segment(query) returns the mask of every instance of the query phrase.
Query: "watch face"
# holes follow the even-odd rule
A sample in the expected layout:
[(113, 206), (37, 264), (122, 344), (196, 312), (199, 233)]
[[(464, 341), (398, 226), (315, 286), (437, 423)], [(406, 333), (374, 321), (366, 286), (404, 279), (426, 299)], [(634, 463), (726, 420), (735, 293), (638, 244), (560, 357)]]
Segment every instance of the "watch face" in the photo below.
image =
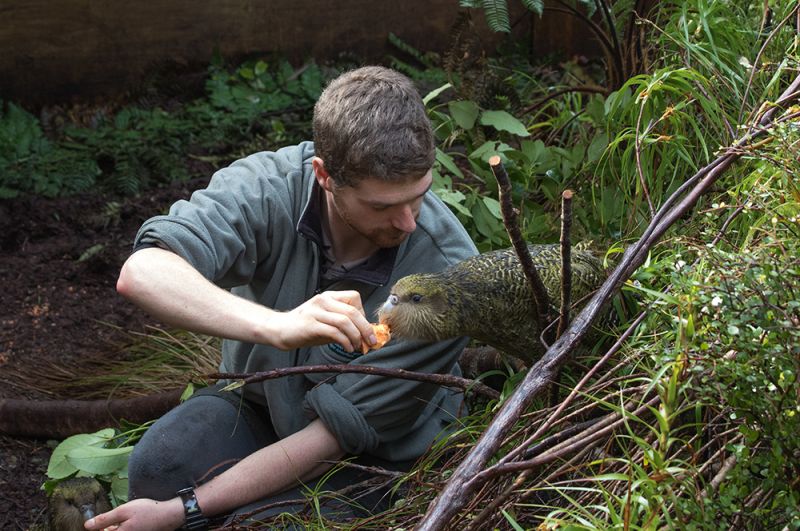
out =
[(201, 512), (196, 498), (193, 494), (192, 496), (184, 500), (184, 506), (187, 513)]
[(208, 520), (203, 514), (200, 508), (192, 487), (177, 492), (183, 502), (185, 517), (185, 522), (182, 529), (195, 530), (204, 530), (208, 529)]

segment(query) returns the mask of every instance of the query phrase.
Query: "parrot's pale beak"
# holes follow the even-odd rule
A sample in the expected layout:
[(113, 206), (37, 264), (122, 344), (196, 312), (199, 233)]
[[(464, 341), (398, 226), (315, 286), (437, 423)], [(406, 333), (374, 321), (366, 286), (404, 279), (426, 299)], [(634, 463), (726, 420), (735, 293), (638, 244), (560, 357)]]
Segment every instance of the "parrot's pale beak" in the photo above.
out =
[(382, 314), (391, 312), (398, 304), (398, 298), (395, 294), (391, 294), (384, 303), (380, 309), (380, 313)]
[(85, 504), (80, 506), (80, 510), (83, 520), (87, 521), (95, 516), (96, 516), (94, 504)]

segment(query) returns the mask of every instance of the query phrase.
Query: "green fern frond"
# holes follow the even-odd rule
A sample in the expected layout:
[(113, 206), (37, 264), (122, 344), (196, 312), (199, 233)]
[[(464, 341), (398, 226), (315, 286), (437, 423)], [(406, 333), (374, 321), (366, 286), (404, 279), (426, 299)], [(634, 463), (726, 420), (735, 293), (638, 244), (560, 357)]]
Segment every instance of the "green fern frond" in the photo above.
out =
[(496, 32), (501, 32), (510, 33), (510, 26), (508, 10), (506, 0), (483, 0), (482, 5), (486, 18), (487, 23), (492, 30)]
[(542, 16), (544, 7), (544, 0), (522, 0), (523, 5), (529, 10), (535, 13), (540, 16)]

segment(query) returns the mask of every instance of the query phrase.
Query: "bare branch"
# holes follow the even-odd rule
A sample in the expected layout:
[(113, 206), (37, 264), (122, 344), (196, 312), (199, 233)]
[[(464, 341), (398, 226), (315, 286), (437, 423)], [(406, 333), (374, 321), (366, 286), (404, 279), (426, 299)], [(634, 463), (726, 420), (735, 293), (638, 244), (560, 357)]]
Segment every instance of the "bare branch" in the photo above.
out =
[(434, 383), (441, 386), (457, 388), (467, 391), (473, 391), (493, 399), (499, 398), (499, 393), (482, 383), (448, 374), (434, 374), (415, 372), (402, 369), (360, 365), (310, 365), (308, 366), (288, 367), (253, 373), (217, 373), (209, 374), (208, 378), (217, 380), (224, 379), (240, 381), (241, 385), (245, 385), (262, 381), (300, 374), (321, 373), (357, 373)]
[(559, 314), (559, 320), (556, 337), (561, 336), (569, 323), (570, 313), (572, 280), (571, 253), (571, 234), (570, 236), (572, 221), (572, 202), (573, 192), (570, 190), (565, 190), (562, 194), (562, 216), (560, 243), (561, 253), (561, 304)]
[(499, 156), (495, 155), (489, 159), (490, 166), (499, 184), (499, 195), (502, 213), (505, 225), (513, 246), (518, 256), (525, 275), (530, 283), (537, 312), (537, 330), (543, 330), (549, 311), (549, 300), (546, 289), (536, 270), (529, 252), (520, 230), (517, 218), (517, 214), (512, 203), (511, 192), (511, 184), (504, 166)]
[(155, 419), (180, 403), (181, 389), (135, 398), (86, 400), (48, 400), (0, 399), (0, 433), (18, 436), (62, 439), (75, 434), (91, 432), (110, 426), (119, 426), (122, 418), (136, 425)]

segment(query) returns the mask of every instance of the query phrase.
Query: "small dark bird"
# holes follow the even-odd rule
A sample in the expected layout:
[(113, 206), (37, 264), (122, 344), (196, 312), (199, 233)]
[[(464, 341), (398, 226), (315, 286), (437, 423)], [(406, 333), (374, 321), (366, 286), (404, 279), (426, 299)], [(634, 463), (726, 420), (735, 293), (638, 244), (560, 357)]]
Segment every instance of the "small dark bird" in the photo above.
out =
[(84, 522), (97, 515), (111, 510), (111, 508), (106, 491), (95, 478), (87, 477), (74, 477), (59, 483), (50, 495), (48, 504), (50, 531), (84, 531)]
[[(536, 308), (529, 282), (513, 248), (476, 255), (437, 273), (409, 275), (401, 279), (392, 287), (391, 294), (379, 311), (379, 321), (388, 325), (394, 338), (436, 341), (459, 336), (467, 336), (490, 345), (510, 355), (531, 361), (543, 354)], [(557, 316), (560, 303), (561, 261), (559, 244), (544, 245), (528, 245), (532, 260), (548, 294), (552, 314)], [(575, 304), (597, 289), (606, 276), (601, 263), (590, 251), (573, 248), (571, 252), (572, 279), (571, 300)]]

